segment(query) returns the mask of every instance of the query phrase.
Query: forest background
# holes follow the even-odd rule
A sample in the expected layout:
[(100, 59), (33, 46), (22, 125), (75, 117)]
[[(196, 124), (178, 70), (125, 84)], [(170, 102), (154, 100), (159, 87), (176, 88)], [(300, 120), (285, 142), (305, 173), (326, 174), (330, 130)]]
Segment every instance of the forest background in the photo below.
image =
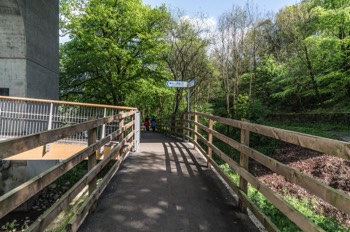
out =
[(60, 46), (60, 94), (62, 100), (119, 105), (135, 106), (143, 113), (161, 117), (179, 113), (187, 110), (187, 89), (167, 88), (164, 83), (168, 80), (188, 81), (195, 79), (197, 84), (191, 90), (191, 111), (211, 112), (217, 115), (232, 118), (246, 118), (256, 120), (270, 113), (311, 112), (349, 112), (350, 88), (350, 0), (306, 0), (294, 5), (283, 8), (277, 13), (262, 13), (255, 5), (248, 3), (243, 7), (234, 5), (220, 16), (214, 33), (205, 23), (205, 17), (199, 14), (196, 20), (185, 17), (180, 10), (170, 12), (164, 5), (158, 8), (152, 8), (139, 0), (67, 0), (60, 3), (60, 28), (63, 35), (69, 35), (70, 40)]

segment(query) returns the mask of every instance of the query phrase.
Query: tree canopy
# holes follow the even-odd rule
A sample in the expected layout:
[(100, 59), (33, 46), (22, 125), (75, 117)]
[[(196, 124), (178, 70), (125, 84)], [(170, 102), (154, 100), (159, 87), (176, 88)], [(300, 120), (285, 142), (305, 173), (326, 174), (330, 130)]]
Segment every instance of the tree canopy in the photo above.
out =
[(186, 91), (182, 89), (171, 89), (164, 87), (167, 80), (189, 81), (195, 79), (197, 84), (191, 91), (191, 101), (196, 110), (213, 111), (221, 115), (235, 118), (246, 117), (254, 119), (270, 112), (279, 112), (334, 111), (349, 111), (348, 103), (350, 96), (350, 0), (305, 0), (297, 4), (283, 8), (276, 14), (264, 15), (253, 5), (233, 6), (231, 10), (223, 13), (217, 24), (216, 32), (209, 36), (204, 17), (192, 19), (176, 12), (169, 12), (164, 5), (155, 9), (143, 4), (141, 0), (63, 0), (61, 4), (61, 30), (70, 36), (72, 40), (60, 46), (61, 98), (66, 100), (135, 106), (148, 114), (166, 115), (173, 114), (186, 110)]
[(61, 46), (61, 96), (65, 98), (83, 101), (91, 101), (112, 104), (124, 104), (127, 97), (130, 92), (136, 91), (139, 86), (139, 80), (148, 78), (163, 79), (164, 65), (160, 54), (165, 48), (163, 37), (169, 14), (164, 7), (153, 9), (142, 4), (141, 0), (124, 0), (120, 1), (110, 0), (99, 0), (81, 1), (69, 0), (61, 3), (62, 21), (62, 29), (71, 36), (71, 41)]

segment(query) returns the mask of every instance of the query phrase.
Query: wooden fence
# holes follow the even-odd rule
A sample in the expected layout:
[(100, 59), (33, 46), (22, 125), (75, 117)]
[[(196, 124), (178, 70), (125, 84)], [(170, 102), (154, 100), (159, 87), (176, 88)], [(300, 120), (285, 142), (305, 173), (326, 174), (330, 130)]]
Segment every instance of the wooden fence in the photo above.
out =
[[(54, 142), (83, 131), (88, 131), (88, 147), (75, 154), (70, 158), (56, 165), (12, 190), (0, 196), (0, 219), (6, 215), (38, 193), (84, 160), (88, 159), (88, 172), (71, 188), (57, 201), (38, 218), (26, 231), (43, 231), (59, 214), (63, 210), (67, 207), (78, 194), (82, 192), (85, 187), (88, 186), (88, 194), (86, 199), (66, 228), (67, 231), (76, 231), (114, 174), (118, 170), (126, 155), (134, 145), (135, 140), (134, 135), (136, 108), (130, 108), (130, 111), (106, 117), (91, 120), (78, 124), (25, 136), (7, 140), (0, 142), (0, 159), (4, 159), (25, 151)], [(97, 129), (103, 125), (114, 122), (119, 123), (119, 128), (100, 140), (97, 140)], [(100, 148), (113, 141), (116, 141), (116, 145), (111, 151), (104, 155), (102, 160), (97, 164)], [(99, 173), (112, 160), (117, 160), (100, 182), (96, 184), (96, 178)]]
[[(294, 169), (258, 151), (253, 149), (249, 146), (250, 134), (251, 132), (268, 137), (303, 147), (348, 160), (350, 159), (350, 143), (304, 134), (286, 130), (250, 123), (246, 121), (242, 121), (219, 117), (202, 113), (194, 112), (190, 112), (177, 117), (161, 122), (161, 130), (169, 134), (181, 137), (194, 143), (198, 148), (206, 157), (209, 163), (226, 181), (232, 189), (239, 197), (239, 203), (244, 212), (247, 207), (265, 227), (269, 231), (279, 231), (277, 227), (257, 208), (248, 196), (248, 183), (262, 194), (277, 208), (299, 227), (304, 231), (325, 231), (314, 223), (257, 179), (248, 169), (249, 159), (253, 159), (277, 174), (281, 175), (287, 180), (302, 187), (309, 192), (322, 199), (350, 216), (350, 196)], [(212, 158), (212, 153), (214, 153), (229, 165), (232, 170), (241, 176), (239, 185), (234, 184)], [(232, 148), (240, 152), (240, 163), (236, 162), (226, 154), (213, 144), (213, 137), (223, 142)], [(240, 141), (237, 141), (218, 132), (212, 126), (217, 123), (240, 130)], [(198, 139), (206, 146), (206, 150), (199, 144)]]

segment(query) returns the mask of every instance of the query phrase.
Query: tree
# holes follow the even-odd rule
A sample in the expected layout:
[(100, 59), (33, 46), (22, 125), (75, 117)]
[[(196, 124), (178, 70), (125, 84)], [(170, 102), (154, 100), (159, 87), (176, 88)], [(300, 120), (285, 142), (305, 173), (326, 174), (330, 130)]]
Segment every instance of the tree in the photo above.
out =
[[(229, 116), (237, 117), (237, 113), (238, 101), (240, 93), (239, 89), (241, 76), (249, 70), (251, 55), (255, 55), (249, 51), (247, 35), (249, 30), (252, 25), (254, 19), (252, 14), (250, 15), (249, 9), (250, 9), (248, 4), (245, 8), (233, 6), (232, 10), (225, 13), (220, 17), (218, 30), (219, 31), (217, 45), (215, 53), (221, 74), (221, 76), (226, 94), (226, 111)], [(230, 104), (230, 96), (232, 96), (232, 111)]]
[[(168, 49), (164, 56), (168, 68), (174, 80), (181, 81), (189, 81), (195, 78), (196, 82), (195, 91), (192, 91), (192, 96), (202, 96), (199, 94), (195, 95), (201, 90), (204, 90), (210, 81), (211, 75), (211, 71), (207, 54), (206, 49), (209, 44), (209, 39), (201, 37), (205, 31), (204, 22), (203, 17), (196, 21), (192, 21), (178, 13), (177, 17), (175, 17), (169, 22), (168, 35), (166, 40), (168, 44)], [(180, 108), (181, 99), (183, 95), (184, 89), (180, 88), (176, 88), (174, 97), (172, 115), (177, 114)], [(199, 100), (197, 97), (196, 99), (197, 103)]]
[[(305, 42), (308, 37), (313, 35), (315, 31), (314, 24), (311, 14), (311, 10), (314, 5), (308, 2), (303, 3), (287, 7), (278, 13), (276, 17), (276, 23), (280, 31), (281, 41), (283, 41), (284, 50), (286, 58), (293, 64), (294, 68), (291, 67), (291, 70), (299, 69), (300, 70), (306, 70), (308, 75), (309, 81), (302, 81), (303, 85), (302, 89), (304, 96), (308, 95), (312, 97), (312, 101), (319, 104), (322, 103), (322, 98), (320, 94), (319, 87), (316, 79), (317, 73), (310, 49)], [(294, 76), (294, 78), (301, 78), (305, 77), (304, 71), (293, 72), (298, 76)], [(313, 90), (313, 94), (308, 94), (309, 90)]]
[(152, 9), (148, 6), (143, 5), (141, 0), (66, 0), (61, 3), (61, 30), (70, 35), (71, 40), (61, 47), (61, 95), (64, 99), (95, 102), (111, 104), (124, 104), (128, 94), (137, 90), (135, 85), (136, 80), (151, 78), (159, 79), (164, 78), (164, 63), (161, 58), (162, 52), (165, 48), (164, 36), (166, 23), (170, 15), (164, 7)]
[(319, 83), (322, 88), (321, 93), (326, 96), (326, 103), (332, 103), (332, 104), (344, 101), (350, 96), (350, 29), (350, 1), (346, 0), (323, 1), (319, 0), (313, 1), (315, 6), (311, 12), (316, 25), (316, 32), (314, 36), (309, 37), (306, 41), (309, 47), (314, 51), (316, 63), (321, 64), (319, 67)]

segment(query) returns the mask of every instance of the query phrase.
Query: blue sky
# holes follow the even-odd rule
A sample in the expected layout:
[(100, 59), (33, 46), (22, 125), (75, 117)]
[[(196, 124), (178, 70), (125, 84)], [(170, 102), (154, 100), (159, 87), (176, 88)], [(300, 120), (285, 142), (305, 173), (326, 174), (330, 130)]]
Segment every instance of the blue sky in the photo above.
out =
[[(211, 17), (217, 20), (220, 15), (225, 12), (232, 9), (233, 4), (243, 6), (246, 4), (247, 0), (143, 0), (144, 4), (152, 5), (152, 7), (159, 6), (163, 3), (169, 8), (178, 8), (184, 10), (185, 15), (188, 15), (194, 18), (198, 12), (204, 13), (207, 17)], [(252, 3), (257, 5), (260, 11), (272, 11), (276, 13), (282, 8), (289, 5), (292, 5), (299, 2), (299, 0), (251, 0)]]
[[(212, 19), (212, 26), (217, 22), (220, 15), (227, 11), (232, 9), (233, 4), (243, 6), (247, 3), (247, 0), (143, 0), (143, 3), (150, 5), (154, 7), (162, 5), (163, 3), (170, 9), (178, 8), (184, 10), (184, 14), (192, 18), (196, 18), (198, 15), (198, 13), (204, 13), (207, 17)], [(282, 8), (286, 6), (295, 4), (301, 1), (299, 0), (250, 0), (249, 2), (257, 6), (261, 12), (265, 12), (272, 11), (276, 13)], [(68, 35), (64, 37), (60, 37), (60, 42), (63, 43), (69, 40)]]

